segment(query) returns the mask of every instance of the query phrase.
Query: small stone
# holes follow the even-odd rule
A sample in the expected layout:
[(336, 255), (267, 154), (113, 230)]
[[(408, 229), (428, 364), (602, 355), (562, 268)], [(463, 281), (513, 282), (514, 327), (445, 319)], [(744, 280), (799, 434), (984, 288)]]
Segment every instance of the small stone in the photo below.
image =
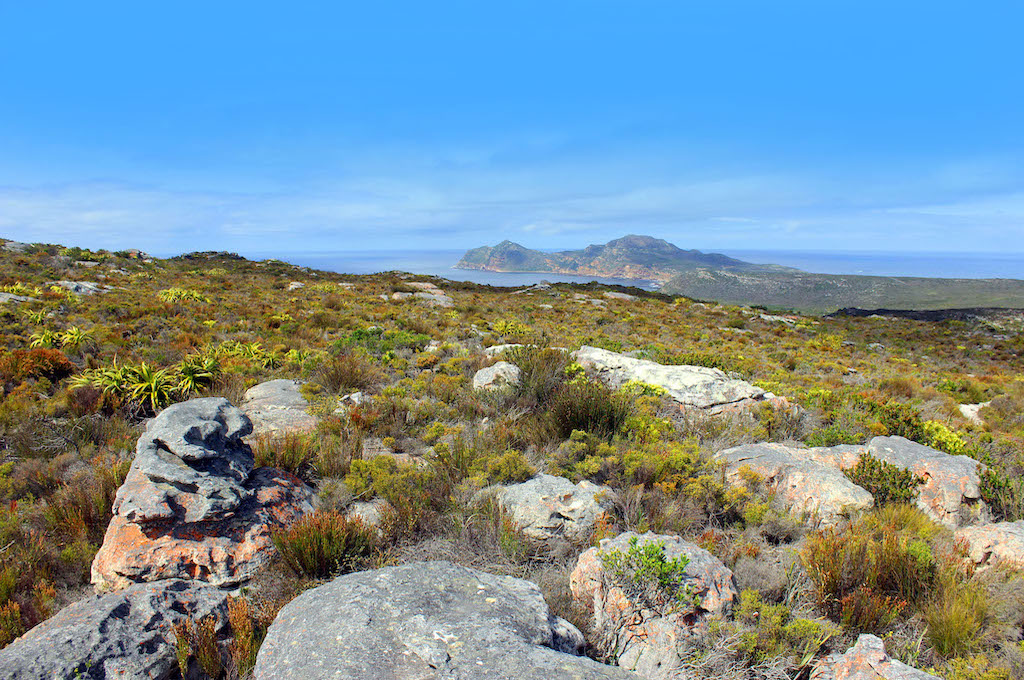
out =
[(472, 383), (474, 390), (496, 390), (519, 384), (521, 377), (521, 369), (514, 364), (502, 360), (475, 373)]

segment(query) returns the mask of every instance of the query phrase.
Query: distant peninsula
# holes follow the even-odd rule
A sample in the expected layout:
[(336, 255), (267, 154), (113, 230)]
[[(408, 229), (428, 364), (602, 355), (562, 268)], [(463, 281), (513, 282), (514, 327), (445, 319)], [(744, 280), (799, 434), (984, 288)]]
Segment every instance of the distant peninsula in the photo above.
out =
[(601, 245), (591, 245), (579, 250), (552, 252), (533, 250), (507, 240), (492, 246), (470, 249), (454, 267), (461, 269), (507, 272), (548, 272), (562, 274), (655, 281), (664, 293), (682, 295), (693, 299), (814, 313), (829, 313), (846, 307), (915, 310), (934, 310), (977, 307), (1024, 308), (1024, 279), (969, 279), (871, 276), (811, 273), (780, 265), (748, 263), (722, 254), (682, 249), (664, 240), (647, 236), (629, 235)]
[(663, 285), (679, 273), (704, 269), (723, 271), (772, 272), (797, 271), (790, 268), (774, 265), (759, 265), (746, 262), (717, 253), (705, 253), (698, 250), (684, 250), (662, 239), (639, 235), (628, 235), (601, 245), (590, 245), (580, 250), (549, 252), (530, 249), (508, 240), (495, 245), (470, 249), (454, 267), (460, 269), (505, 272), (546, 272), (562, 274), (655, 281)]

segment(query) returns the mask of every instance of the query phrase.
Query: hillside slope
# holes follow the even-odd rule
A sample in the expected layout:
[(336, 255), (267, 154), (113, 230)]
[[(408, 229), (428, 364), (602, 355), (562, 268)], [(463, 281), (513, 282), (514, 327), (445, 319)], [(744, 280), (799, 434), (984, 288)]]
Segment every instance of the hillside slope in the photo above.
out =
[(1024, 281), (1012, 279), (957, 279), (820, 274), (794, 271), (786, 272), (742, 271), (702, 268), (679, 274), (662, 286), (662, 292), (728, 304), (761, 305), (772, 308), (791, 309), (809, 313), (831, 312), (844, 307), (907, 309), (923, 310), (972, 307), (997, 307), (1024, 308)]

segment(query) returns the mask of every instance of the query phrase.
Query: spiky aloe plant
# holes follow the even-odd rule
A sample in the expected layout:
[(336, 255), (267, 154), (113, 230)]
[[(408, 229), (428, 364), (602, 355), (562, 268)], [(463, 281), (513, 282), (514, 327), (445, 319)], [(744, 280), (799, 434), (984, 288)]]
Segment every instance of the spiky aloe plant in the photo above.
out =
[(135, 378), (130, 387), (130, 397), (154, 412), (172, 402), (178, 390), (178, 382), (168, 369), (157, 370), (144, 362), (135, 369)]
[(87, 346), (92, 345), (95, 343), (93, 331), (89, 330), (85, 330), (76, 326), (68, 329), (60, 336), (61, 347), (73, 351), (78, 351)]
[(30, 336), (30, 347), (35, 348), (54, 348), (58, 342), (59, 336), (57, 332), (47, 329), (34, 332)]
[(209, 386), (220, 373), (220, 363), (215, 357), (209, 356), (197, 355), (184, 359), (178, 367), (177, 372), (179, 377), (178, 388), (182, 394), (187, 395), (200, 391), (204, 387)]

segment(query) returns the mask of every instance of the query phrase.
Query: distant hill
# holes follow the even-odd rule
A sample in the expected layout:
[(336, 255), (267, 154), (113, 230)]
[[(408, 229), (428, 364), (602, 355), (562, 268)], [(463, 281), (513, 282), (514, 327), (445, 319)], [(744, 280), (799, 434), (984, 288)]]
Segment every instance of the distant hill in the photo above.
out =
[(702, 268), (677, 275), (662, 286), (662, 292), (728, 304), (761, 305), (772, 308), (790, 309), (811, 313), (823, 313), (851, 307), (870, 309), (885, 308), (892, 310), (933, 310), (976, 307), (1024, 308), (1024, 281), (1012, 279), (962, 279), (819, 274), (799, 271), (777, 272), (760, 272)]
[(591, 245), (583, 249), (550, 253), (526, 248), (519, 244), (506, 240), (492, 247), (488, 246), (468, 250), (455, 268), (503, 272), (547, 272), (565, 274), (651, 280), (664, 283), (677, 274), (701, 268), (734, 271), (797, 271), (775, 265), (757, 265), (716, 253), (706, 253), (696, 250), (684, 250), (664, 240), (642, 235), (629, 235), (601, 245)]

